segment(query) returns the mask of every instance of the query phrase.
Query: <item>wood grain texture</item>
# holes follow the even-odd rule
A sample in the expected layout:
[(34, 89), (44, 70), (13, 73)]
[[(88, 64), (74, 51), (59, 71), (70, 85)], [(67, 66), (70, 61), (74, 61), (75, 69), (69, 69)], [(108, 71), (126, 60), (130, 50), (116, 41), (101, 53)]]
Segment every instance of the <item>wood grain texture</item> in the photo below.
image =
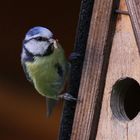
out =
[(136, 40), (139, 50), (140, 53), (140, 1), (138, 0), (126, 0), (127, 6), (128, 6), (128, 10), (130, 14), (130, 18), (132, 23), (132, 26), (134, 30), (134, 35), (135, 33)]
[[(137, 46), (134, 35), (129, 16), (123, 15), (118, 15), (118, 19), (114, 38), (111, 52), (109, 64), (106, 81), (103, 99), (101, 113), (100, 118), (97, 135), (96, 140), (139, 140), (140, 138), (140, 129), (139, 125), (140, 119), (140, 114), (138, 114), (136, 118), (135, 118), (131, 121), (120, 121), (113, 116), (110, 106), (110, 98), (112, 87), (116, 81), (120, 78), (125, 77), (129, 77), (133, 78), (139, 82), (140, 84), (140, 59)], [(121, 0), (120, 9), (123, 10), (127, 10), (126, 5), (124, 0)]]
[(108, 50), (107, 42), (108, 38), (107, 37), (109, 30), (110, 20), (113, 7), (113, 0), (95, 0), (94, 3), (93, 12), (90, 27), (89, 36), (87, 44), (86, 52), (83, 67), (81, 82), (79, 91), (78, 96), (78, 98), (82, 101), (77, 103), (75, 115), (72, 132), (71, 139), (72, 140), (89, 140), (92, 132), (95, 138), (96, 133), (96, 129), (98, 122), (98, 115), (100, 108), (101, 100), (99, 100), (99, 97), (102, 97), (103, 85), (104, 85), (106, 70), (104, 66), (105, 57), (108, 57), (109, 53), (109, 48)]
[[(92, 13), (93, 3), (95, 1), (91, 0), (82, 0), (81, 3), (80, 13), (79, 18), (77, 30), (75, 43), (73, 51), (81, 55), (80, 56), (78, 59), (76, 59), (71, 62), (71, 70), (70, 79), (69, 88), (68, 92), (74, 97), (77, 98), (78, 95), (77, 95), (80, 83), (80, 81), (82, 70), (83, 63), (85, 52), (88, 35), (90, 22)], [(76, 102), (75, 101), (73, 102), (65, 101), (63, 112), (59, 136), (59, 140), (70, 140), (71, 133), (72, 129), (73, 120), (74, 118), (74, 114), (76, 106)]]

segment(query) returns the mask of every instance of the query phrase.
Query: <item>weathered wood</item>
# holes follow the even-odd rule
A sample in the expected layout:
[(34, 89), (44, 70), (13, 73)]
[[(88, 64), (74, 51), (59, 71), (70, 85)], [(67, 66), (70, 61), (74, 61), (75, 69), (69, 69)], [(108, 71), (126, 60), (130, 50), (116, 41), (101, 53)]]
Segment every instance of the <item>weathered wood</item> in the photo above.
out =
[(128, 10), (130, 14), (130, 18), (132, 23), (132, 25), (136, 39), (136, 40), (139, 50), (140, 53), (140, 1), (138, 0), (126, 0), (127, 6), (128, 6)]
[[(101, 103), (102, 101), (102, 97), (107, 68), (108, 60), (109, 57), (112, 40), (113, 34), (111, 34), (109, 28), (113, 26), (113, 22), (109, 19), (114, 18), (113, 21), (115, 21), (114, 9), (115, 9), (113, 6), (118, 4), (118, 0), (117, 3), (113, 3), (113, 0), (95, 0), (94, 3), (93, 12), (90, 27), (89, 37), (88, 39), (86, 51), (83, 68), (81, 82), (78, 97), (81, 101), (82, 102), (77, 102), (77, 104), (74, 121), (71, 138), (71, 140), (84, 140), (95, 139), (96, 132), (98, 124), (98, 121)], [(107, 34), (110, 34), (109, 38)]]
[[(140, 114), (136, 116), (137, 117), (130, 121), (121, 121), (114, 117), (110, 105), (110, 99), (112, 87), (117, 80), (123, 77), (131, 77), (138, 81), (140, 84), (140, 59), (137, 46), (134, 35), (129, 16), (123, 15), (118, 15), (118, 19), (117, 23), (116, 30), (113, 42), (112, 49), (110, 57), (109, 65), (107, 75), (104, 93), (102, 106), (98, 129), (96, 140), (140, 140), (140, 128), (139, 124), (140, 120)], [(125, 2), (125, 0), (121, 0), (120, 10), (127, 10)]]
[[(81, 3), (80, 13), (76, 37), (74, 48), (74, 52), (75, 52), (81, 55), (80, 56), (78, 59), (72, 61), (71, 64), (71, 73), (70, 78), (69, 91), (68, 91), (72, 96), (77, 97), (77, 95), (80, 83), (80, 79), (82, 70), (83, 61), (85, 53), (86, 44), (88, 36), (89, 28), (92, 12), (93, 4), (94, 0), (82, 0)], [(75, 100), (74, 102), (65, 101), (64, 110), (63, 108), (63, 113), (60, 130), (59, 136), (59, 140), (69, 140), (71, 135), (73, 121), (75, 109), (76, 104)]]

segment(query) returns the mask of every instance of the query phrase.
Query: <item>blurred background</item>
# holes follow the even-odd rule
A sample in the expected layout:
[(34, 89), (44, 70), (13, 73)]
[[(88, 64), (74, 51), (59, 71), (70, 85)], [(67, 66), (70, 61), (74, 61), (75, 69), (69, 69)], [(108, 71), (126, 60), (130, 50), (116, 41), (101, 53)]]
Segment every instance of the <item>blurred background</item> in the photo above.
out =
[(34, 26), (43, 26), (47, 27), (53, 31), (56, 39), (57, 37), (63, 46), (66, 52), (67, 57), (73, 49), (73, 47), (75, 36), (79, 13), (80, 5), (81, 0), (73, 0), (69, 1), (63, 0), (55, 1), (57, 0), (42, 0), (38, 1), (32, 0), (26, 0), (22, 1), (14, 0), (7, 0), (5, 1), (1, 1), (0, 8), (0, 58), (1, 62), (0, 69), (0, 140), (30, 140), (28, 139), (37, 140), (56, 140), (58, 135), (61, 113), (63, 106), (61, 101), (58, 105), (50, 118), (46, 118), (46, 107), (45, 98), (38, 94), (30, 83), (26, 79), (21, 66), (20, 62), (20, 58), (22, 42), (24, 36), (28, 29)]

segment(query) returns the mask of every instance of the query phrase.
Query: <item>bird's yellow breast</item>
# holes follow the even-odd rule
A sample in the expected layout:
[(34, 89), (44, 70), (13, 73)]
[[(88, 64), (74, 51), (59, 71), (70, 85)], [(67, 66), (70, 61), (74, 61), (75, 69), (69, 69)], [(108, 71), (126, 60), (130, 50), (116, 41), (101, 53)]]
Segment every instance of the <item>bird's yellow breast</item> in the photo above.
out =
[[(65, 66), (67, 62), (64, 57), (65, 56), (61, 56), (62, 54), (56, 59), (52, 56), (53, 55), (41, 57), (36, 57), (34, 62), (27, 62), (26, 64), (27, 70), (33, 82), (36, 89), (41, 95), (46, 96), (50, 98), (57, 99), (57, 95), (61, 92), (64, 86), (66, 77), (67, 69)], [(59, 76), (56, 68), (55, 69), (55, 64), (58, 63), (62, 64), (64, 69), (64, 73), (63, 77), (60, 77), (60, 74)]]

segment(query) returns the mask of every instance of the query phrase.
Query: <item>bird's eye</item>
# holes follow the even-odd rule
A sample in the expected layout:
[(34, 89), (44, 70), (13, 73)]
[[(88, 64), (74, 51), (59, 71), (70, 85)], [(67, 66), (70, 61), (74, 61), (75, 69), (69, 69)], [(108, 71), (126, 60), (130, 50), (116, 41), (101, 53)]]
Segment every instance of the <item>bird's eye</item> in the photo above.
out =
[(35, 40), (40, 41), (48, 41), (48, 39), (44, 37), (36, 37)]

